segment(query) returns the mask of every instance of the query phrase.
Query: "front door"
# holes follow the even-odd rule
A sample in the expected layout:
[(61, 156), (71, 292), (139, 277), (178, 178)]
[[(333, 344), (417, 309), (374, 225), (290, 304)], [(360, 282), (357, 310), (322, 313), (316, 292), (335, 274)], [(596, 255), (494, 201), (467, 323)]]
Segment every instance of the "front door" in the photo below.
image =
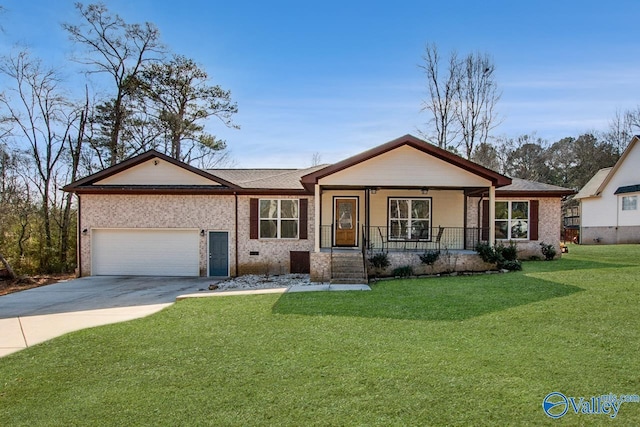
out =
[(213, 232), (209, 232), (209, 276), (218, 277), (225, 277), (229, 275), (228, 252), (228, 232)]
[(336, 198), (335, 201), (334, 214), (335, 222), (334, 226), (335, 238), (335, 246), (355, 247), (357, 244), (357, 199), (351, 198)]

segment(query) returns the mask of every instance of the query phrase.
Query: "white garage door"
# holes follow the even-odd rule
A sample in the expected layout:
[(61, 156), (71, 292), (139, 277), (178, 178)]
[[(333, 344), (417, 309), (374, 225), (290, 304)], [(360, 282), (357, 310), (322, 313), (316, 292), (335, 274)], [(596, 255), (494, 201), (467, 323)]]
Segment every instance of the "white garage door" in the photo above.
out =
[(198, 230), (154, 229), (93, 229), (92, 234), (92, 275), (140, 275), (163, 276), (199, 276), (199, 242), (200, 238)]

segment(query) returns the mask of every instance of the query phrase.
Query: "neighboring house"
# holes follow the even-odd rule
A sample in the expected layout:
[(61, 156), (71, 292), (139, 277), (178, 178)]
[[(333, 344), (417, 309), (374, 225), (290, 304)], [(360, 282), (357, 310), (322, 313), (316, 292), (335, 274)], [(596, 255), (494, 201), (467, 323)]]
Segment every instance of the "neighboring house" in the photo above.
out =
[[(201, 170), (154, 151), (148, 152), (68, 185), (63, 190), (76, 193), (79, 201), (78, 265), (80, 275), (125, 275), (230, 276), (252, 273), (282, 274), (290, 272), (311, 273), (313, 280), (363, 281), (365, 257), (372, 252), (386, 251), (397, 265), (415, 262), (417, 254), (429, 249), (445, 250), (461, 258), (454, 268), (461, 270), (486, 269), (473, 250), (477, 242), (516, 241), (522, 257), (540, 254), (539, 242), (553, 243), (558, 250), (561, 227), (561, 199), (574, 191), (556, 186), (509, 178), (411, 136), (407, 135), (335, 164), (303, 169), (231, 169)], [(356, 270), (344, 272), (344, 265), (350, 265)]]
[(614, 166), (599, 170), (575, 197), (580, 203), (580, 243), (585, 244), (603, 243), (607, 244), (630, 243), (640, 243), (640, 211), (638, 201), (640, 194), (640, 136), (635, 136)]

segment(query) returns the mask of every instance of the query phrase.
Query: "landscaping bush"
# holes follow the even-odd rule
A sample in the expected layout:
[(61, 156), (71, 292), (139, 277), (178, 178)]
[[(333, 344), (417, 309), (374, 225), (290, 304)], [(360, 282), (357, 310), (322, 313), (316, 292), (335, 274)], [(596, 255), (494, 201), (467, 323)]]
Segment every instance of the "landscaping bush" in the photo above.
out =
[(511, 271), (517, 271), (522, 270), (521, 262), (516, 258), (517, 252), (515, 243), (510, 242), (510, 245), (506, 247), (501, 243), (493, 247), (486, 243), (479, 243), (475, 249), (483, 260), (484, 261), (490, 263), (495, 263), (499, 269), (503, 269)]
[(404, 266), (398, 267), (393, 270), (392, 275), (395, 277), (408, 277), (413, 275), (413, 268), (409, 265)]
[(545, 258), (545, 260), (549, 261), (554, 259), (557, 253), (557, 252), (553, 244), (547, 244), (543, 242), (540, 243), (541, 249), (541, 251)]
[(497, 263), (499, 259), (499, 255), (493, 247), (487, 243), (478, 243), (475, 248), (475, 250), (485, 262), (492, 263)]
[(507, 246), (502, 245), (502, 243), (499, 244), (499, 250), (505, 260), (509, 261), (513, 261), (517, 260), (517, 246), (515, 242), (513, 241), (509, 241), (509, 245)]
[(522, 265), (520, 261), (518, 260), (504, 260), (499, 266), (500, 268), (511, 271), (521, 271), (522, 269)]
[(424, 253), (425, 254), (420, 254), (419, 257), (422, 262), (423, 263), (428, 265), (433, 266), (438, 259), (440, 255), (440, 251), (438, 250), (429, 250)]
[(382, 252), (384, 253), (378, 253), (368, 259), (372, 266), (377, 269), (382, 269), (382, 270), (390, 266), (390, 262), (387, 255), (387, 253)]

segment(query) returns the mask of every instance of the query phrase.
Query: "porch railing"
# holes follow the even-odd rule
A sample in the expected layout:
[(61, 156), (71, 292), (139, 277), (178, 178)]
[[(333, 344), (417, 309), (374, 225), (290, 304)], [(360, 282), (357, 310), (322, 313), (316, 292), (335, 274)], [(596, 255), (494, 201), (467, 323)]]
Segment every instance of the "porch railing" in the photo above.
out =
[[(419, 233), (414, 233), (419, 238), (401, 238), (392, 236), (388, 226), (363, 226), (361, 232), (360, 247), (369, 251), (419, 251), (448, 249), (449, 250), (474, 250), (478, 243), (487, 241), (488, 229), (476, 227), (435, 227), (423, 230)], [(333, 248), (333, 227), (329, 225), (321, 226), (321, 248)]]

